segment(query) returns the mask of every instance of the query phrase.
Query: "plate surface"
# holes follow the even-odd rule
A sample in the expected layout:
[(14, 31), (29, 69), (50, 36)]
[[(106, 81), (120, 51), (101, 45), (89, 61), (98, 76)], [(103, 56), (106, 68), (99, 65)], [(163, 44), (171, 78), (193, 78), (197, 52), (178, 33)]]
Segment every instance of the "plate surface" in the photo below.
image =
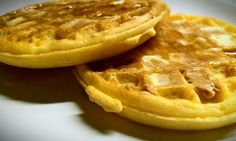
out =
[[(213, 130), (188, 132), (167, 130), (143, 125), (123, 118), (114, 114), (104, 112), (100, 107), (95, 104), (90, 102), (84, 91), (80, 87), (72, 73), (71, 68), (50, 69), (42, 70), (22, 69), (0, 64), (0, 141), (75, 141), (82, 140), (91, 141), (95, 140), (110, 141), (133, 141), (137, 140), (180, 141), (214, 141), (218, 140), (225, 141), (236, 141), (236, 125), (232, 125), (227, 127)], [(236, 10), (236, 0), (182, 0), (165, 0), (173, 8), (172, 13), (184, 13), (196, 15), (209, 16), (218, 18), (227, 21), (236, 25), (236, 20), (235, 16)], [(0, 0), (0, 14), (10, 11), (28, 4), (46, 0), (23, 0), (19, 1), (11, 0)]]

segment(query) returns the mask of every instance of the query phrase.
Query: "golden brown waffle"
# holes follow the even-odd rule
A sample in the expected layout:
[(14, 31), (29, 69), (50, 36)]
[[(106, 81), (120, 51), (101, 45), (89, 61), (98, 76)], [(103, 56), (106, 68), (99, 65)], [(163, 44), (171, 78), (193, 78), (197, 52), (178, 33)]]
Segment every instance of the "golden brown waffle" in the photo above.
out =
[(216, 19), (205, 17), (200, 17), (180, 14), (169, 17), (164, 23), (160, 25), (157, 36), (153, 38), (139, 47), (129, 52), (113, 58), (102, 61), (91, 63), (87, 65), (78, 65), (75, 71), (76, 76), (84, 87), (91, 101), (95, 102), (104, 108), (107, 112), (114, 112), (135, 121), (154, 126), (182, 130), (199, 130), (216, 128), (228, 125), (236, 122), (236, 57), (235, 53), (236, 45), (236, 28), (228, 24)]
[(27, 6), (18, 10), (8, 13), (0, 17), (0, 62), (21, 67), (37, 68), (60, 67), (80, 64), (113, 56), (121, 53), (135, 47), (155, 35), (154, 26), (162, 20), (169, 12), (168, 6), (161, 0), (60, 0)]

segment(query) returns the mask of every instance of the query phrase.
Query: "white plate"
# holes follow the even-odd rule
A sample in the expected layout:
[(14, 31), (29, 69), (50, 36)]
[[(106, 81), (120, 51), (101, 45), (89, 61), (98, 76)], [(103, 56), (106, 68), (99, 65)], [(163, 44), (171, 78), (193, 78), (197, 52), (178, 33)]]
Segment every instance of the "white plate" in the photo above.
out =
[[(213, 130), (189, 132), (167, 130), (143, 125), (131, 121), (114, 114), (104, 112), (100, 107), (93, 103), (89, 102), (87, 97), (78, 84), (72, 73), (70, 68), (39, 70), (22, 69), (0, 64), (0, 140), (3, 141), (88, 141), (100, 140), (115, 141), (150, 140), (167, 141), (175, 140), (186, 141), (190, 140), (203, 141), (210, 141), (221, 140), (225, 141), (236, 140), (236, 125), (232, 125), (227, 127)], [(215, 17), (236, 24), (236, 0), (166, 0), (172, 8), (174, 13), (185, 13), (197, 15), (202, 15)], [(6, 12), (30, 3), (39, 2), (39, 0), (23, 0), (19, 1), (11, 0), (0, 0), (0, 15)]]

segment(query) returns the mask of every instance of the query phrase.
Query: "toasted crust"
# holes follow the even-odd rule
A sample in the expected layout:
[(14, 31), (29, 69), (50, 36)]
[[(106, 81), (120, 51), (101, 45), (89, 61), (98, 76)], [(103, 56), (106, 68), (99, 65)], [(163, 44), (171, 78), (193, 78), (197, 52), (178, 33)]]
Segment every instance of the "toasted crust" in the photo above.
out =
[[(100, 1), (102, 0), (86, 1), (82, 0), (80, 1), (70, 0), (68, 1), (54, 1), (40, 4), (32, 5), (26, 7), (6, 14), (0, 17), (0, 61), (4, 63), (20, 67), (39, 68), (60, 67), (80, 64), (113, 56), (129, 50), (133, 48), (155, 35), (154, 27), (165, 18), (165, 17), (170, 12), (168, 7), (162, 0), (138, 0), (140, 1), (126, 0), (122, 1), (114, 0)], [(105, 53), (102, 53), (108, 50), (114, 50)]]
[[(203, 26), (202, 31), (206, 29), (206, 34), (200, 35), (196, 37), (203, 37), (210, 32), (219, 35), (224, 33), (224, 38), (228, 34), (232, 35), (233, 40), (236, 41), (236, 28), (233, 26), (216, 19), (204, 17), (193, 16), (180, 14), (181, 15), (174, 15), (167, 19), (160, 27), (158, 35), (147, 43), (136, 49), (128, 53), (129, 57), (133, 55), (135, 58), (132, 63), (127, 63), (128, 54), (118, 57), (114, 61), (124, 60), (127, 62), (124, 66), (108, 60), (87, 65), (80, 65), (76, 67), (75, 72), (78, 79), (85, 89), (91, 100), (103, 107), (105, 111), (113, 112), (138, 122), (149, 125), (178, 130), (201, 130), (217, 128), (231, 124), (236, 123), (236, 90), (235, 88), (236, 76), (233, 72), (233, 67), (236, 63), (234, 56), (228, 54), (228, 51), (232, 50), (236, 47), (233, 42), (223, 45), (219, 42), (211, 42), (211, 46), (198, 46), (197, 41), (192, 44), (187, 44), (182, 40), (173, 39), (163, 32), (168, 32), (171, 23), (175, 23), (178, 27), (180, 22), (186, 22), (184, 25), (185, 29), (194, 29), (194, 34), (197, 33), (198, 28)], [(167, 85), (158, 85), (155, 83), (167, 83), (166, 78), (162, 79), (158, 76), (159, 82), (155, 81), (151, 88), (147, 84), (151, 84), (146, 80), (143, 82), (136, 80), (139, 76), (137, 71), (140, 71), (139, 59), (146, 55), (151, 55), (162, 52), (162, 56), (171, 55), (168, 57), (175, 57), (173, 65), (179, 63), (177, 69), (181, 72), (171, 76), (170, 80), (176, 80), (172, 83)], [(164, 66), (165, 61), (160, 62), (161, 58), (157, 58), (154, 69), (152, 65), (148, 70), (153, 69), (152, 71), (164, 74), (163, 70), (167, 71), (170, 67), (172, 71), (168, 71), (169, 76), (174, 70), (171, 64)], [(177, 55), (176, 52), (189, 54), (191, 58), (185, 58), (191, 60), (182, 64), (178, 60), (181, 56), (172, 56), (173, 51)], [(197, 71), (194, 72), (193, 66), (196, 66), (206, 69), (209, 67), (211, 72)], [(211, 58), (208, 50), (216, 51), (215, 58)], [(204, 85), (199, 86), (200, 82), (206, 84), (207, 88), (203, 87)], [(198, 54), (197, 60), (195, 55), (191, 56), (192, 52)], [(195, 80), (191, 77), (194, 73), (197, 77)], [(192, 34), (188, 32), (189, 37), (192, 41)], [(224, 32), (218, 29), (220, 27), (224, 28)], [(136, 86), (127, 82), (133, 82), (137, 84)], [(185, 50), (187, 47), (191, 49), (190, 52)], [(126, 74), (124, 76), (118, 75), (118, 73)], [(195, 63), (201, 59), (202, 63)], [(196, 24), (200, 27), (191, 27)], [(167, 48), (173, 49), (166, 52)], [(179, 74), (181, 79), (176, 79)], [(139, 85), (145, 85), (145, 89)], [(171, 34), (172, 38), (176, 34)], [(176, 44), (179, 40), (181, 44)], [(174, 50), (174, 46), (179, 47)], [(206, 73), (206, 75), (201, 75), (201, 73)], [(167, 46), (164, 49), (162, 45)], [(182, 31), (179, 26), (178, 30)], [(130, 72), (127, 76), (128, 69)], [(227, 68), (227, 72), (223, 69)], [(214, 39), (215, 36), (210, 36)], [(106, 66), (104, 69), (102, 65)], [(162, 35), (168, 36), (167, 38)], [(191, 62), (194, 64), (192, 67)], [(172, 32), (176, 30), (170, 30)], [(188, 74), (190, 70), (191, 74)], [(171, 44), (170, 46), (166, 44)]]

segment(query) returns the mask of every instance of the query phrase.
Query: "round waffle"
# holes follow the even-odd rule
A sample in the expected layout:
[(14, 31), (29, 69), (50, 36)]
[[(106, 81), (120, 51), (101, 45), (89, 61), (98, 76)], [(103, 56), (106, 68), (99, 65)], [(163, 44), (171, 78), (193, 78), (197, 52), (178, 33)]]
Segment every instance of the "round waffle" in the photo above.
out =
[(113, 58), (84, 65), (76, 66), (75, 73), (78, 79), (84, 87), (91, 101), (95, 102), (109, 112), (113, 112), (138, 122), (154, 126), (172, 129), (185, 130), (199, 130), (216, 128), (228, 125), (236, 122), (236, 55), (235, 51), (236, 47), (236, 28), (219, 20), (211, 18), (186, 15), (172, 15), (163, 23), (159, 27), (157, 36), (131, 51)]
[(142, 43), (151, 37), (155, 35), (154, 26), (161, 22), (169, 12), (168, 6), (161, 0), (78, 0), (59, 0), (55, 1), (32, 5), (27, 6), (18, 10), (8, 13), (0, 17), (0, 62), (15, 66), (31, 68), (41, 68), (60, 67), (80, 64), (102, 59), (116, 55), (131, 49)]

